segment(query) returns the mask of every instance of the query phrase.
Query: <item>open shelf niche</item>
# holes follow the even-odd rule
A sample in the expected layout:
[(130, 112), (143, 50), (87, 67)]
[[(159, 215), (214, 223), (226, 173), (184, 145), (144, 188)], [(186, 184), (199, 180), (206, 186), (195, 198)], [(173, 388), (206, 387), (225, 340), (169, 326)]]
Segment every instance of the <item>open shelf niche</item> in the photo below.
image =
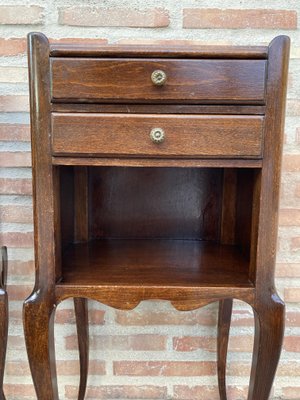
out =
[(260, 169), (252, 168), (178, 168), (55, 166), (59, 177), (60, 204), (58, 208), (60, 216), (59, 221), (60, 228), (56, 243), (59, 262), (57, 263), (56, 278), (60, 285), (161, 286), (187, 286), (191, 287), (220, 286), (252, 287), (255, 276), (255, 244), (251, 240), (254, 235), (258, 211), (255, 202), (260, 173)]

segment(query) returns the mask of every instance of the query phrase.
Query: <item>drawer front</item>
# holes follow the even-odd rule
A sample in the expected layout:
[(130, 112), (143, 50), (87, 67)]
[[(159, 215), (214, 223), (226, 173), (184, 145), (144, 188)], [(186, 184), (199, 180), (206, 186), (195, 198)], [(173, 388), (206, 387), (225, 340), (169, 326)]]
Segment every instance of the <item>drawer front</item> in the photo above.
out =
[(52, 147), (54, 155), (84, 155), (144, 157), (212, 157), (245, 158), (262, 158), (262, 135), (264, 118), (260, 116), (215, 116), (203, 115), (199, 116), (183, 115), (141, 115), (133, 114), (129, 115), (123, 114), (54, 114), (52, 116)]
[[(160, 103), (221, 104), (263, 104), (265, 96), (265, 82), (266, 60), (166, 60), (158, 59), (154, 60), (136, 59), (108, 59), (52, 58), (51, 63), (52, 85), (52, 102), (115, 102)], [(152, 75), (154, 71), (164, 71), (166, 80), (159, 80), (163, 75), (156, 74)]]

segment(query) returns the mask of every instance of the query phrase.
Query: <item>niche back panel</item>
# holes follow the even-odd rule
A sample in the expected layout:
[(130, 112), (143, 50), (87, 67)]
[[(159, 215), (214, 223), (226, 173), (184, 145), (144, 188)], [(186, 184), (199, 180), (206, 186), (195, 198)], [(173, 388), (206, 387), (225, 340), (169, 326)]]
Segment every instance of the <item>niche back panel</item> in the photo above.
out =
[(89, 169), (90, 239), (103, 238), (161, 238), (180, 239), (219, 240), (221, 211), (222, 189), (222, 169), (194, 168), (131, 168), (109, 167), (94, 167)]

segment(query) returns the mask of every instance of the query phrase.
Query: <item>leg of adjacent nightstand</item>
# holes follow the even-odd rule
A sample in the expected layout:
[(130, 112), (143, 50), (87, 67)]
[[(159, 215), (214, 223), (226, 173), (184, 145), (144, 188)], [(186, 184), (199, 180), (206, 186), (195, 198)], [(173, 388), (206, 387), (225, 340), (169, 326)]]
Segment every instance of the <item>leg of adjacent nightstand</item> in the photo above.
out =
[(8, 331), (8, 301), (6, 289), (7, 273), (8, 264), (7, 257), (7, 249), (4, 245), (0, 249), (0, 400), (5, 400), (3, 389), (3, 383), (5, 363), (7, 343)]
[[(5, 363), (6, 350), (7, 342), (8, 320), (8, 313), (7, 296), (5, 292), (1, 293), (0, 292), (0, 400), (5, 400), (5, 397), (3, 391), (3, 383)], [(0, 291), (1, 292), (1, 288)]]
[(217, 364), (218, 366), (218, 379), (220, 399), (225, 400), (227, 399), (226, 392), (226, 363), (228, 346), (230, 325), (231, 321), (233, 299), (226, 299), (219, 302), (218, 332), (217, 352), (218, 356)]
[(54, 314), (55, 304), (51, 303), (49, 298), (41, 296), (40, 294), (34, 293), (24, 304), (23, 313), (25, 338), (30, 367), (38, 400), (58, 400), (58, 395), (55, 360), (54, 337)]
[(85, 396), (86, 387), (87, 383), (88, 367), (89, 361), (89, 336), (88, 313), (88, 300), (84, 298), (74, 298), (74, 304), (76, 319), (79, 352), (80, 362), (80, 382), (78, 396), (78, 400), (83, 400)]
[(285, 307), (283, 303), (276, 293), (272, 293), (265, 297), (255, 304), (254, 310), (255, 324), (255, 335), (253, 357), (248, 400), (267, 400), (269, 397), (278, 363), (280, 355), (284, 331), (284, 314)]

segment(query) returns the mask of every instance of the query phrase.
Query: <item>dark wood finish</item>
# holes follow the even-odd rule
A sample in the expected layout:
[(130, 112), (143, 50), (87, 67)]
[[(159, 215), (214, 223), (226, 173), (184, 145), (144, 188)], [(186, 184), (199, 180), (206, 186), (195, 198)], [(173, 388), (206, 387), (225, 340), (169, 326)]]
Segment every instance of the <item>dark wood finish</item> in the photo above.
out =
[(232, 299), (225, 299), (219, 302), (218, 330), (217, 351), (218, 358), (217, 362), (218, 374), (218, 382), (219, 388), (220, 400), (227, 400), (226, 387), (226, 366), (230, 327), (232, 311), (233, 301)]
[(90, 168), (90, 239), (105, 238), (153, 238), (207, 240), (219, 241), (221, 211), (221, 201), (219, 194), (222, 189), (222, 169), (136, 168)]
[(266, 59), (268, 55), (268, 46), (255, 46), (251, 47), (247, 46), (191, 46), (181, 45), (183, 46), (157, 45), (148, 46), (142, 45), (100, 45), (64, 44), (52, 43), (50, 46), (50, 53), (51, 57), (81, 57), (85, 58), (94, 57), (123, 57), (146, 58), (181, 58), (188, 59), (192, 58), (233, 59)]
[(7, 250), (5, 246), (0, 248), (1, 257), (0, 272), (0, 400), (5, 400), (5, 397), (3, 389), (3, 385), (5, 364), (7, 344), (8, 332), (8, 299), (6, 290), (8, 261), (7, 260)]
[(77, 112), (81, 113), (85, 112), (90, 113), (106, 113), (151, 114), (209, 114), (224, 115), (228, 114), (233, 115), (265, 115), (265, 106), (249, 105), (182, 105), (178, 104), (174, 105), (168, 104), (104, 104), (78, 103), (52, 103), (51, 108), (52, 112), (69, 113), (73, 113)]
[(49, 43), (44, 35), (36, 34), (30, 34), (28, 40), (31, 124), (33, 173), (33, 189), (35, 241), (36, 279), (34, 291), (24, 303), (23, 317), (25, 337), (30, 366), (36, 392), (39, 400), (58, 400), (58, 395), (55, 362), (54, 331), (54, 314), (56, 305), (55, 292), (55, 277), (56, 253), (54, 244), (56, 239), (55, 232), (55, 223), (57, 219), (54, 213), (55, 206), (53, 182), (53, 168), (51, 163), (50, 118), (50, 78)]
[(84, 400), (86, 390), (89, 362), (89, 332), (88, 309), (88, 300), (84, 298), (74, 298), (74, 307), (76, 318), (76, 322), (78, 341), (79, 354), (80, 364), (80, 380), (78, 396), (78, 400)]
[(150, 159), (140, 158), (126, 158), (128, 157), (116, 158), (112, 157), (108, 158), (103, 157), (99, 158), (93, 157), (64, 157), (60, 156), (58, 157), (53, 157), (52, 160), (53, 165), (70, 166), (107, 166), (130, 167), (170, 167), (193, 168), (195, 167), (200, 168), (205, 168), (209, 167), (216, 168), (260, 168), (262, 165), (262, 159), (204, 159), (162, 159), (154, 158)]
[[(54, 155), (74, 154), (83, 155), (102, 155), (152, 157), (198, 157), (261, 158), (262, 150), (263, 116), (200, 116), (154, 115), (98, 114), (52, 114), (52, 129), (53, 141), (52, 146)], [(151, 130), (158, 127), (165, 131), (165, 141), (159, 144), (151, 142), (150, 134)]]
[(256, 324), (255, 343), (249, 395), (247, 400), (268, 399), (271, 389), (281, 350), (281, 346), (284, 328), (284, 305), (276, 293), (274, 279), (274, 274), (277, 238), (278, 216), (278, 206), (283, 138), (283, 131), (287, 85), (289, 50), (289, 37), (281, 36), (272, 41), (269, 47), (268, 76), (266, 98), (266, 113), (263, 167), (261, 173), (260, 200), (259, 205), (259, 216), (256, 257), (256, 293), (255, 300), (252, 305), (255, 312)]
[(236, 244), (236, 231), (235, 227), (236, 219), (236, 208), (237, 186), (237, 169), (224, 168), (223, 183), (222, 213), (221, 230), (221, 244)]
[[(88, 167), (74, 167), (74, 242), (87, 242), (89, 238), (89, 217), (88, 204), (89, 200), (88, 189)], [(80, 365), (80, 380), (78, 396), (78, 400), (83, 400), (85, 395), (87, 383), (89, 360), (89, 333), (88, 310), (88, 299), (84, 298), (74, 298), (74, 309), (76, 317), (76, 321), (79, 353)]]
[[(52, 84), (52, 101), (77, 102), (119, 102), (128, 103), (132, 102), (145, 103), (186, 103), (237, 104), (241, 103), (248, 104), (264, 104), (266, 61), (262, 60), (172, 60), (155, 59), (151, 60), (136, 59), (113, 59), (53, 58), (51, 62)], [(167, 76), (166, 83), (162, 86), (155, 86), (151, 80), (151, 73), (156, 70), (163, 70)]]
[(158, 299), (160, 288), (166, 286), (174, 287), (178, 286), (191, 287), (216, 286), (253, 287), (248, 278), (248, 262), (235, 246), (222, 245), (204, 241), (187, 240), (129, 239), (106, 239), (72, 245), (64, 252), (63, 267), (63, 278), (60, 282), (60, 285), (102, 286), (119, 286), (120, 288), (141, 286), (145, 289), (157, 290)]
[[(248, 400), (268, 400), (280, 353), (283, 334), (284, 305), (276, 293), (274, 282), (280, 167), (287, 75), (289, 39), (283, 36), (276, 38), (268, 48), (213, 47), (209, 48), (189, 47), (184, 48), (103, 46), (85, 47), (54, 45), (50, 48), (47, 39), (42, 34), (30, 34), (29, 40), (31, 112), (35, 218), (36, 282), (33, 293), (24, 304), (24, 324), (27, 348), (38, 400), (58, 400), (53, 347), (53, 317), (56, 304), (67, 298), (74, 296), (81, 363), (80, 400), (84, 396), (88, 363), (87, 298), (93, 299), (120, 309), (132, 309), (144, 299), (167, 299), (179, 310), (191, 310), (215, 301), (220, 301), (218, 329), (218, 373), (221, 399), (226, 400), (225, 374), (232, 299), (239, 299), (251, 305), (255, 314), (255, 344)], [(170, 68), (166, 86), (152, 88), (149, 73), (155, 65)], [(161, 145), (151, 144), (149, 130), (156, 126), (165, 128), (166, 140)], [(50, 104), (52, 95), (64, 104)], [(122, 71), (122, 77), (113, 77), (117, 70)]]

